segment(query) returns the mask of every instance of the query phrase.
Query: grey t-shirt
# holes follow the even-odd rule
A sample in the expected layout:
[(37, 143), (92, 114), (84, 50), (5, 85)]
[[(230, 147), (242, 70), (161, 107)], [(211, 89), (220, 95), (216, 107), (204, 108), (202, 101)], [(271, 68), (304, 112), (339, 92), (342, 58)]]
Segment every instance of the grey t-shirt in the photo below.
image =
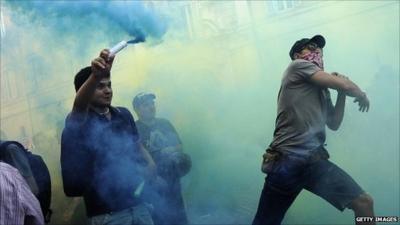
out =
[(327, 109), (330, 102), (329, 92), (326, 88), (322, 88), (310, 82), (311, 76), (321, 69), (316, 65), (308, 61), (300, 59), (293, 60), (284, 73), (278, 99), (278, 107), (275, 131), (274, 132), (274, 138), (270, 146), (272, 148), (281, 151), (286, 151), (304, 155), (306, 155), (325, 143), (325, 127), (328, 114)]

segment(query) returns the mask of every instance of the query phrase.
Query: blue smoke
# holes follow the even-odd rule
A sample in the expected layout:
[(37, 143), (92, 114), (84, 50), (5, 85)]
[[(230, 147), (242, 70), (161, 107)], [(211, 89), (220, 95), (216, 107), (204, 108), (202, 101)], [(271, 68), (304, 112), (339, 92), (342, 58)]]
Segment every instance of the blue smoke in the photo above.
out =
[(155, 39), (161, 39), (165, 33), (167, 28), (165, 20), (163, 20), (151, 10), (145, 7), (142, 1), (14, 1), (11, 0), (6, 3), (14, 9), (16, 13), (21, 13), (29, 17), (29, 19), (44, 25), (49, 26), (63, 33), (73, 32), (74, 33), (83, 30), (102, 30), (111, 36), (118, 32), (115, 28), (119, 29), (138, 40), (144, 41), (146, 37), (151, 37)]

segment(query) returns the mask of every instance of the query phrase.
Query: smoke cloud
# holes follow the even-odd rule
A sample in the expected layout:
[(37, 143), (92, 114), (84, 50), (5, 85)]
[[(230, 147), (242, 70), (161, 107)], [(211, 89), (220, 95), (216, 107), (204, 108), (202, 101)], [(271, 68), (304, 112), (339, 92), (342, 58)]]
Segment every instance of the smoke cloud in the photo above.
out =
[[(79, 33), (79, 29), (82, 29), (82, 20), (91, 19), (90, 23), (86, 24), (86, 28), (94, 30), (103, 28), (111, 37), (115, 28), (119, 28), (131, 36), (142, 39), (148, 37), (157, 38), (161, 38), (166, 31), (166, 23), (153, 12), (149, 9), (145, 7), (141, 1), (7, 1), (6, 4), (15, 9), (19, 13), (27, 15), (32, 19), (63, 32), (68, 31), (73, 31), (75, 35)], [(103, 27), (106, 23), (109, 27)], [(56, 21), (51, 19), (57, 18)]]
[[(171, 120), (181, 137), (184, 151), (191, 155), (193, 163), (192, 171), (182, 179), (183, 196), (185, 200), (189, 219), (194, 224), (250, 224), (254, 216), (262, 188), (264, 176), (260, 170), (262, 155), (272, 139), (276, 115), (276, 101), (283, 72), (290, 62), (289, 49), (297, 39), (323, 34), (327, 41), (324, 51), (325, 71), (343, 73), (367, 92), (371, 102), (369, 113), (360, 113), (352, 98), (347, 99), (344, 119), (338, 131), (327, 131), (327, 147), (332, 161), (352, 176), (373, 198), (377, 215), (397, 215), (400, 210), (399, 195), (399, 101), (399, 1), (372, 1), (364, 2), (350, 1), (328, 2), (300, 1), (267, 1), (169, 2), (155, 2), (152, 7), (135, 1), (123, 2), (60, 2), (55, 5), (44, 2), (13, 1), (2, 3), (2, 16), (1, 65), (1, 129), (9, 139), (19, 139), (19, 126), (27, 124), (27, 133), (35, 137), (34, 144), (50, 167), (53, 180), (54, 200), (53, 224), (85, 224), (84, 208), (81, 202), (64, 197), (59, 168), (59, 136), (66, 114), (71, 110), (74, 96), (73, 75), (89, 63), (104, 48), (141, 32), (149, 39), (162, 37), (163, 42), (154, 46), (136, 44), (117, 54), (112, 71), (112, 78), (114, 94), (113, 105), (124, 106), (132, 111), (131, 103), (134, 96), (141, 91), (150, 91), (156, 94), (157, 115)], [(354, 224), (354, 216), (351, 210), (340, 212), (318, 197), (303, 190), (289, 210), (284, 220), (285, 224)], [(156, 19), (134, 19), (118, 22), (109, 18), (137, 15), (124, 10), (123, 4), (139, 5), (150, 12), (150, 8), (158, 9)], [(17, 91), (4, 85), (8, 82), (11, 86), (18, 82), (22, 88)], [(299, 2), (289, 7), (280, 2)], [(335, 103), (335, 91), (330, 92)], [(163, 24), (168, 20), (168, 31)], [(127, 22), (131, 30), (125, 29)]]

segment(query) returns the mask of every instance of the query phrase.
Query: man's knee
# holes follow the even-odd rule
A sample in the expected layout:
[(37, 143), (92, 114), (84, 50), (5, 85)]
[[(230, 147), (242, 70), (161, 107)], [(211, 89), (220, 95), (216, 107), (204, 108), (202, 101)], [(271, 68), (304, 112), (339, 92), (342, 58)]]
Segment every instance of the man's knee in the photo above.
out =
[(354, 210), (361, 209), (368, 209), (373, 207), (373, 198), (369, 195), (365, 193), (363, 194), (360, 195), (360, 196), (353, 200), (350, 206), (350, 208)]

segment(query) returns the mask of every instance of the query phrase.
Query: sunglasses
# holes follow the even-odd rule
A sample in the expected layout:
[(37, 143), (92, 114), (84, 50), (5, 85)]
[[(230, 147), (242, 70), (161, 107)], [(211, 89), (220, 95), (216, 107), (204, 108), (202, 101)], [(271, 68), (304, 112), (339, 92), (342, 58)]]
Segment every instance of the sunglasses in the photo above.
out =
[(309, 49), (307, 50), (314, 51), (318, 49), (316, 48), (319, 48), (317, 44), (312, 42), (310, 43), (309, 43), (302, 48), (302, 50), (305, 49)]

